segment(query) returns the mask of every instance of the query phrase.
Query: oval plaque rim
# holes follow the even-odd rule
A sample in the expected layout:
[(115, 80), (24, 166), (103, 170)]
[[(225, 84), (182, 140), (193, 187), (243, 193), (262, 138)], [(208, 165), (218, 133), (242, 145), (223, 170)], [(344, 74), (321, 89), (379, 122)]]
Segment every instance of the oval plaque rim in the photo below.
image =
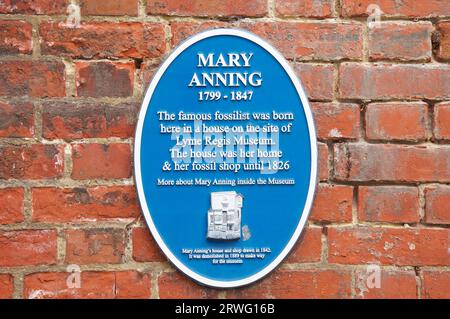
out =
[[(317, 172), (318, 150), (314, 120), (307, 96), (300, 81), (284, 56), (270, 44), (258, 36), (246, 30), (226, 28), (217, 28), (200, 32), (188, 38), (181, 43), (168, 55), (155, 74), (145, 92), (145, 96), (140, 109), (135, 133), (134, 148), (134, 177), (139, 201), (146, 223), (159, 247), (172, 264), (189, 277), (202, 284), (218, 288), (233, 288), (248, 285), (263, 278), (275, 269), (285, 259), (300, 237), (310, 213), (317, 185)], [(145, 196), (141, 173), (141, 163), (140, 159), (143, 127), (146, 114), (152, 97), (157, 85), (167, 69), (178, 56), (195, 43), (208, 38), (223, 35), (227, 35), (240, 37), (255, 43), (260, 46), (276, 59), (287, 73), (299, 96), (307, 122), (310, 139), (311, 156), (310, 177), (307, 196), (299, 222), (289, 241), (275, 259), (268, 265), (254, 274), (242, 279), (226, 281), (207, 278), (195, 272), (178, 259), (166, 245), (154, 223)]]

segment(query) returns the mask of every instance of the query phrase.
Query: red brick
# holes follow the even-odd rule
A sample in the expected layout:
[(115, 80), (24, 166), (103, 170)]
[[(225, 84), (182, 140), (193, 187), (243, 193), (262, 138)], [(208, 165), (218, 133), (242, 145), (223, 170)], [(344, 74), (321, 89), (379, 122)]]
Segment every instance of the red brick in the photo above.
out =
[(248, 287), (237, 290), (230, 290), (227, 294), (228, 298), (262, 299), (271, 298), (296, 299), (337, 299), (350, 298), (351, 292), (351, 277), (349, 272), (341, 270), (323, 270), (316, 269), (312, 270), (301, 270), (297, 271), (291, 270), (279, 270), (273, 273), (261, 281)]
[(450, 65), (425, 65), (399, 64), (395, 65), (389, 64), (370, 64), (342, 63), (340, 69), (339, 91), (341, 98), (362, 99), (444, 99), (450, 96)]
[(69, 272), (47, 273), (38, 273), (27, 275), (24, 281), (24, 297), (31, 299), (48, 299), (52, 298), (59, 299), (101, 299), (124, 298), (149, 298), (151, 293), (151, 275), (135, 271), (101, 272), (84, 271), (80, 273), (80, 288), (69, 288), (67, 282), (74, 283)]
[(311, 105), (314, 116), (317, 132), (318, 139), (325, 139), (329, 140), (346, 138), (349, 139), (356, 139), (359, 135), (360, 120), (359, 105), (346, 103), (312, 103)]
[(139, 70), (139, 79), (141, 83), (141, 84), (144, 88), (145, 89), (149, 86), (150, 82), (155, 74), (159, 67), (159, 64), (151, 61), (146, 61), (141, 64), (141, 66)]
[(70, 272), (45, 273), (36, 273), (25, 276), (24, 281), (24, 298), (31, 299), (109, 299), (115, 297), (116, 283), (114, 272), (86, 272), (84, 271), (80, 273), (80, 288), (69, 288), (68, 283), (72, 283)]
[(294, 69), (301, 81), (309, 99), (318, 100), (333, 100), (334, 84), (334, 66), (327, 64), (316, 64), (296, 63), (294, 65)]
[(437, 33), (436, 33), (439, 39), (438, 46), (436, 50), (436, 52), (438, 59), (444, 60), (446, 61), (450, 61), (450, 21), (444, 21), (437, 23), (436, 28)]
[(24, 203), (24, 192), (23, 188), (5, 188), (0, 190), (0, 205), (1, 209), (0, 220), (0, 224), (12, 224), (22, 222), (24, 219), (23, 215)]
[(311, 214), (308, 220), (319, 222), (352, 222), (352, 211), (353, 187), (337, 185), (333, 186), (323, 185), (319, 185), (317, 189)]
[(115, 288), (116, 298), (123, 299), (147, 299), (151, 297), (151, 276), (152, 275), (135, 271), (124, 271), (120, 272), (116, 272), (116, 286)]
[(450, 264), (450, 258), (448, 252), (448, 239), (450, 234), (450, 230), (446, 229), (381, 228), (381, 227), (345, 227), (341, 228), (330, 228), (328, 231), (328, 240), (329, 244), (328, 255), (328, 262), (342, 264), (379, 264), (403, 266), (444, 266)]
[(450, 186), (440, 185), (438, 186), (432, 186), (425, 188), (425, 222), (432, 224), (450, 224)]
[(404, 223), (417, 223), (420, 221), (419, 212), (419, 195), (417, 187), (397, 186), (359, 186), (358, 213), (358, 218), (360, 221), (379, 222)]
[(166, 259), (147, 228), (143, 227), (134, 228), (132, 232), (132, 249), (133, 259), (138, 262), (162, 262), (166, 261)]
[(66, 14), (66, 10), (70, 0), (30, 0), (26, 1), (8, 0), (2, 0), (0, 3), (0, 13), (9, 13), (32, 14), (44, 15), (59, 14)]
[(197, 33), (211, 29), (221, 28), (226, 27), (232, 27), (232, 25), (224, 22), (214, 21), (208, 21), (200, 23), (196, 22), (177, 22), (175, 21), (171, 23), (171, 30), (172, 36), (171, 41), (172, 47), (180, 43), (180, 42)]
[(190, 279), (183, 275), (177, 272), (171, 272), (169, 273), (163, 273), (158, 277), (159, 297), (162, 299), (209, 299), (218, 297), (218, 291), (213, 289), (208, 288), (201, 286), (194, 282)]
[(43, 135), (47, 139), (71, 139), (116, 137), (123, 138), (133, 137), (135, 128), (136, 116), (138, 109), (137, 104), (131, 103), (123, 103), (116, 105), (97, 103), (59, 102), (48, 102), (43, 105), (42, 117)]
[(0, 102), (0, 137), (33, 137), (34, 132), (34, 128), (33, 105), (29, 103), (4, 103)]
[(106, 1), (88, 0), (80, 0), (81, 14), (84, 15), (118, 16), (122, 15), (137, 16), (138, 12), (138, 0), (110, 0)]
[(0, 179), (47, 179), (61, 177), (63, 173), (64, 163), (64, 145), (50, 145), (34, 144), (27, 146), (0, 146)]
[(414, 271), (386, 270), (382, 270), (380, 273), (380, 287), (373, 287), (372, 277), (375, 273), (370, 270), (361, 270), (356, 272), (356, 294), (357, 298), (374, 299), (417, 299), (417, 291), (415, 273)]
[(42, 54), (46, 54), (76, 58), (153, 58), (160, 57), (165, 52), (165, 34), (163, 24), (155, 23), (122, 22), (118, 23), (110, 22), (82, 22), (80, 26), (76, 28), (72, 28), (64, 23), (52, 22), (45, 22), (40, 25), (39, 31), (42, 42), (41, 47)]
[(432, 53), (431, 38), (431, 34), (433, 27), (430, 22), (382, 22), (377, 27), (369, 28), (369, 39), (368, 46), (370, 59), (373, 61), (383, 60), (422, 61), (430, 61)]
[(434, 135), (437, 139), (441, 139), (450, 140), (450, 102), (446, 102), (435, 105), (434, 112)]
[(12, 276), (8, 274), (0, 274), (0, 299), (11, 299), (13, 298), (14, 288), (14, 280)]
[(20, 230), (18, 231), (0, 231), (0, 254), (2, 257), (0, 260), (0, 266), (5, 267), (24, 266), (48, 264), (56, 264), (57, 244), (57, 233), (53, 230)]
[(265, 15), (268, 9), (266, 0), (211, 0), (207, 1), (199, 0), (184, 1), (180, 0), (147, 0), (147, 14), (156, 14), (182, 16), (208, 16), (212, 17), (231, 16), (237, 16), (260, 17)]
[(429, 17), (446, 16), (450, 15), (450, 3), (446, 0), (429, 0), (425, 1), (409, 0), (404, 0), (400, 1), (396, 0), (341, 0), (342, 15), (345, 17), (356, 16), (366, 16), (369, 5), (374, 4), (379, 6), (383, 13), (383, 15), (403, 17)]
[(86, 97), (127, 97), (133, 95), (134, 71), (135, 66), (133, 62), (77, 62), (76, 65), (77, 96)]
[(440, 271), (439, 270), (435, 271), (423, 271), (422, 294), (422, 298), (433, 299), (450, 299), (450, 289), (449, 291), (450, 283), (450, 272), (444, 270)]
[(0, 87), (0, 96), (27, 96), (40, 98), (47, 97), (60, 97), (65, 96), (65, 87), (64, 64), (61, 62), (45, 61), (32, 61), (0, 61), (0, 83), (3, 83)]
[(322, 233), (322, 229), (317, 227), (312, 228), (310, 227), (305, 227), (300, 238), (288, 256), (285, 263), (300, 263), (319, 262), (321, 258), (322, 243), (321, 240)]
[(446, 182), (450, 181), (450, 148), (442, 147), (409, 146), (401, 145), (357, 144), (336, 144), (334, 150), (334, 176), (337, 180), (344, 181), (393, 181), (398, 182), (403, 181), (414, 182), (427, 181)]
[(92, 179), (127, 178), (131, 176), (131, 150), (129, 144), (76, 144), (72, 146), (73, 157), (72, 158), (73, 162), (72, 175), (71, 175), (73, 179)]
[(322, 143), (318, 143), (318, 162), (319, 160), (318, 167), (318, 172), (319, 180), (322, 181), (327, 180), (329, 175), (329, 154), (328, 147), (327, 145)]
[(333, 15), (334, 0), (324, 0), (320, 1), (314, 0), (306, 0), (302, 1), (294, 0), (276, 0), (275, 5), (276, 13), (281, 16), (296, 17), (304, 17), (327, 18)]
[(366, 135), (369, 140), (404, 140), (415, 141), (427, 139), (428, 134), (428, 104), (419, 102), (413, 103), (390, 102), (392, 103), (374, 103), (367, 106), (365, 115), (366, 125)]
[(66, 231), (66, 253), (65, 262), (69, 264), (85, 264), (106, 263), (110, 263), (114, 264), (121, 263), (125, 245), (125, 237), (124, 230), (120, 229), (75, 229)]
[(312, 60), (316, 59), (323, 60), (334, 60), (349, 59), (358, 60), (362, 58), (362, 26), (358, 24), (348, 23), (336, 23), (332, 22), (320, 23), (311, 23), (307, 22), (303, 23), (281, 22), (260, 22), (242, 24), (239, 26), (253, 32), (265, 39), (279, 50), (288, 59)]
[(103, 272), (84, 271), (80, 273), (80, 288), (69, 288), (66, 282), (72, 283), (69, 272), (45, 273), (35, 273), (26, 276), (24, 280), (24, 297), (31, 299), (101, 299), (124, 298), (149, 298), (151, 291), (151, 275), (134, 271)]
[(32, 27), (30, 23), (23, 21), (17, 21), (12, 20), (8, 21), (0, 21), (0, 55), (13, 54), (19, 53), (24, 54), (30, 54), (32, 51)]
[(48, 187), (32, 189), (33, 220), (37, 222), (80, 222), (110, 220), (119, 220), (135, 218), (139, 216), (140, 212), (137, 201), (135, 190), (134, 186), (96, 186), (98, 187), (80, 188), (54, 188)]

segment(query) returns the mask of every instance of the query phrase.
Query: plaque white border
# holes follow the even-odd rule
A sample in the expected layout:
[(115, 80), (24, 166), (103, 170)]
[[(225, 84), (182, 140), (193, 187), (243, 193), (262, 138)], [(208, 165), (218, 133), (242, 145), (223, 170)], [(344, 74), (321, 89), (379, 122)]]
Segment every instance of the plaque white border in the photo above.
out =
[[(291, 67), (282, 55), (275, 48), (259, 37), (247, 31), (235, 29), (222, 29), (224, 28), (204, 31), (188, 38), (177, 47), (173, 51), (163, 63), (154, 76), (146, 92), (139, 114), (136, 130), (134, 148), (134, 165), (135, 179), (140, 203), (144, 216), (152, 234), (161, 249), (171, 262), (179, 269), (188, 276), (202, 284), (213, 287), (222, 288), (232, 288), (247, 285), (256, 281), (264, 277), (277, 267), (288, 254), (297, 241), (304, 227), (310, 212), (316, 187), (317, 179), (317, 158), (318, 154), (315, 128), (312, 114), (307, 97), (300, 82)], [(307, 122), (310, 139), (311, 151), (311, 156), (310, 179), (307, 197), (301, 218), (292, 236), (287, 244), (278, 256), (267, 266), (255, 274), (243, 279), (230, 281), (223, 281), (210, 279), (199, 274), (193, 271), (178, 259), (165, 244), (153, 222), (144, 193), (141, 175), (141, 165), (140, 160), (142, 136), (142, 131), (146, 113), (154, 91), (161, 77), (173, 61), (183, 52), (192, 45), (199, 41), (211, 37), (221, 35), (229, 35), (241, 37), (256, 43), (270, 53), (280, 64), (288, 74), (296, 89), (302, 103)]]

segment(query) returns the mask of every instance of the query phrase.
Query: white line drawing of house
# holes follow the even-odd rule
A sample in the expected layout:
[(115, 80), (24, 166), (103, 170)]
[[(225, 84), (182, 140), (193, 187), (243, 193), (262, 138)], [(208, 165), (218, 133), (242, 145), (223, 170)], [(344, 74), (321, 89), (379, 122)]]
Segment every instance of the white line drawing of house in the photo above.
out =
[(217, 240), (231, 240), (240, 239), (241, 235), (241, 210), (243, 206), (243, 196), (234, 191), (228, 191), (224, 192), (211, 192), (211, 207), (208, 211), (208, 223), (207, 238)]

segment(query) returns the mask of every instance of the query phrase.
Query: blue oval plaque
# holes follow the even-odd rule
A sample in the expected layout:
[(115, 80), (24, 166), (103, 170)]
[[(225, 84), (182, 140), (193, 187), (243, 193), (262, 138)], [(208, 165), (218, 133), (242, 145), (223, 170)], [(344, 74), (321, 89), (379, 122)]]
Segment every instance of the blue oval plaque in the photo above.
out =
[(157, 243), (173, 264), (186, 274), (202, 284), (218, 287), (236, 287), (254, 282), (270, 272), (286, 257), (300, 235), (309, 214), (316, 185), (317, 159), (316, 136), (309, 104), (299, 81), (282, 55), (259, 37), (244, 31), (228, 29), (217, 29), (200, 33), (190, 38), (173, 51), (155, 75), (149, 86), (139, 115), (135, 143), (135, 177), (141, 206), (148, 225)]

